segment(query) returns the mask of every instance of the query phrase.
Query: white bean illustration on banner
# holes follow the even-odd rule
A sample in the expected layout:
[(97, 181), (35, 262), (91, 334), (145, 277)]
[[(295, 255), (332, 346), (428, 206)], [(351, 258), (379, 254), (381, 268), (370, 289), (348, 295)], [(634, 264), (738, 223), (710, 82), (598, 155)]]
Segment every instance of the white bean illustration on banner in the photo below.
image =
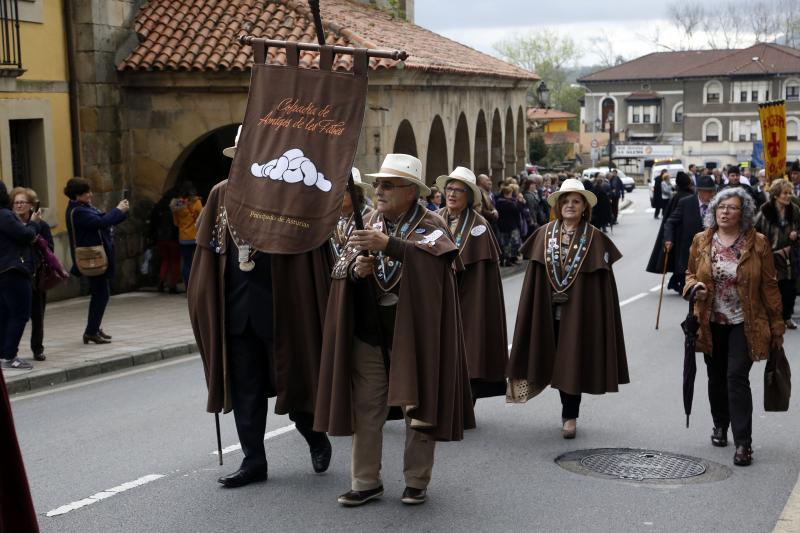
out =
[(264, 164), (254, 163), (251, 167), (251, 174), (257, 177), (268, 177), (273, 180), (294, 183), (303, 182), (307, 187), (315, 186), (323, 192), (331, 191), (332, 184), (322, 173), (318, 171), (316, 165), (299, 149), (295, 148), (286, 151), (283, 155)]

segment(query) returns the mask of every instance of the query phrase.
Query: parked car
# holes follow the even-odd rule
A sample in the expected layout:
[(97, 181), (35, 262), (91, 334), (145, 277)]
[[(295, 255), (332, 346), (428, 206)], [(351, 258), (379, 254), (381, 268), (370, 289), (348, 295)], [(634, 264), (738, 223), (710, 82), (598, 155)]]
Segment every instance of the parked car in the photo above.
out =
[[(617, 173), (621, 180), (626, 192), (632, 192), (635, 187), (635, 183), (634, 179), (628, 176), (621, 170), (617, 168)], [(593, 167), (584, 170), (581, 177), (590, 179), (599, 172), (606, 174), (609, 172), (609, 167)]]

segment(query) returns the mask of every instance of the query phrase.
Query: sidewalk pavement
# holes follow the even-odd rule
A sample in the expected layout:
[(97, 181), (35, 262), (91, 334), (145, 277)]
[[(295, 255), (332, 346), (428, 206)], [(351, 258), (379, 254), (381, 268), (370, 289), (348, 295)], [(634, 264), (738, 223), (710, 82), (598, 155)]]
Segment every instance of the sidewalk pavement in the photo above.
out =
[[(30, 347), (30, 322), (20, 344), (19, 356), (33, 364), (33, 370), (2, 370), (10, 394), (30, 391), (196, 352), (197, 347), (190, 324), (185, 294), (170, 295), (163, 293), (142, 291), (126, 293), (112, 296), (103, 319), (103, 330), (114, 338), (110, 344), (83, 344), (82, 337), (87, 318), (89, 297), (81, 297), (48, 304), (45, 314), (44, 339), (46, 362), (34, 361)], [(526, 265), (522, 262), (516, 266), (500, 268), (504, 278), (524, 271)]]
[(33, 370), (17, 370), (3, 369), (9, 394), (33, 390), (191, 353), (197, 350), (189, 319), (185, 294), (170, 295), (156, 292), (132, 292), (112, 296), (103, 320), (103, 330), (114, 338), (111, 343), (100, 345), (92, 344), (84, 345), (82, 339), (88, 312), (89, 297), (76, 298), (48, 304), (45, 312), (44, 341), (46, 361), (34, 361), (30, 347), (30, 322), (20, 344), (19, 356), (33, 364)]

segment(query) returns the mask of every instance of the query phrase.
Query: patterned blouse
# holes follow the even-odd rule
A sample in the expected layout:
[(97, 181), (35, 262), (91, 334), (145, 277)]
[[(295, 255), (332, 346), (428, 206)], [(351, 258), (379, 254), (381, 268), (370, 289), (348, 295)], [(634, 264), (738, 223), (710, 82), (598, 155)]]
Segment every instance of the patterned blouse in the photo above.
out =
[(712, 275), (715, 285), (715, 292), (713, 301), (711, 323), (735, 325), (744, 322), (744, 315), (737, 288), (737, 269), (744, 245), (744, 239), (741, 235), (730, 247), (726, 247), (715, 232), (712, 242), (711, 260), (712, 266)]

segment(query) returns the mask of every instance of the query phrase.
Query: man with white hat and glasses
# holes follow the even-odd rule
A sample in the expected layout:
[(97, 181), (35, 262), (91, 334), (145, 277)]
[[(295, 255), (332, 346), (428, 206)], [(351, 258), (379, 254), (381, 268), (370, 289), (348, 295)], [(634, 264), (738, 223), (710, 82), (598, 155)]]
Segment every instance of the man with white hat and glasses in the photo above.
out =
[(404, 463), (405, 489), (400, 500), (406, 504), (424, 504), (433, 466), (435, 441), (462, 440), (464, 429), (474, 427), (453, 263), (458, 251), (443, 220), (418, 203), (418, 197), (428, 195), (419, 159), (405, 154), (387, 154), (379, 173), (367, 174), (364, 180), (375, 185), (377, 197), (376, 210), (365, 221), (365, 230), (354, 230), (333, 270), (333, 281), (327, 309), (314, 429), (335, 436), (353, 436), (351, 490), (338, 497), (339, 504), (356, 507), (384, 494), (381, 477), (382, 429), (392, 406), (401, 409), (406, 423)]

